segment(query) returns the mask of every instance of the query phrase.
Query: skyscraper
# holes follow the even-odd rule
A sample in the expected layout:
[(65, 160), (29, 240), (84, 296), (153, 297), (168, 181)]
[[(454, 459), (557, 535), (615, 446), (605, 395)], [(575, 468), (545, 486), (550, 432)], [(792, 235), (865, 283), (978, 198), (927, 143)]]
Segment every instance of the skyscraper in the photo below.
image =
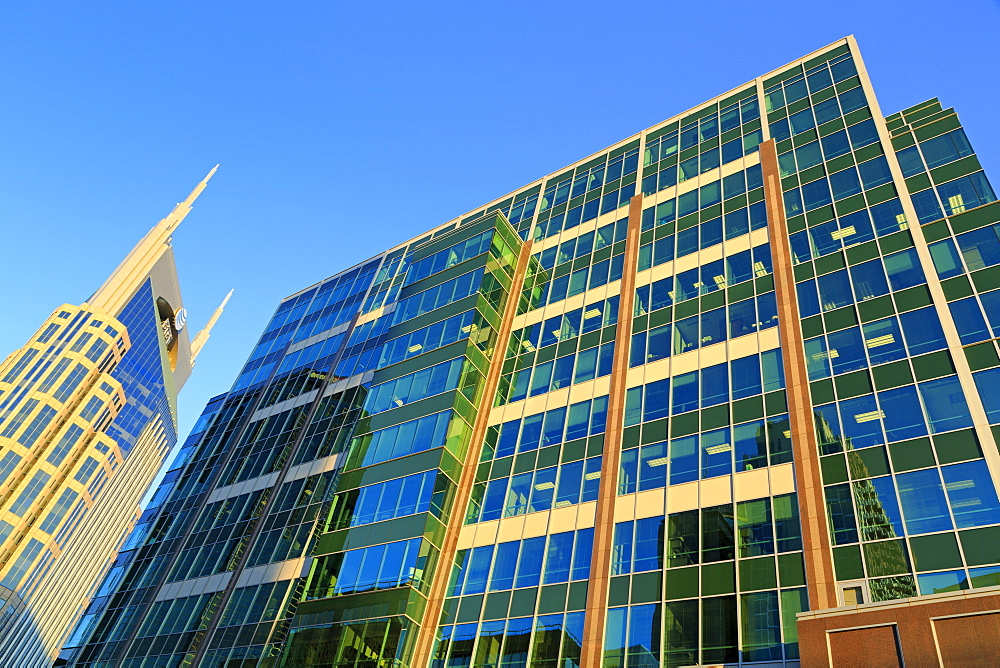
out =
[(0, 666), (49, 666), (94, 592), (109, 563), (138, 518), (140, 500), (177, 439), (176, 399), (208, 334), (207, 330), (193, 344), (189, 337), (169, 238), (207, 183), (212, 173), (140, 242), (100, 288), (81, 305), (64, 304), (55, 310), (29, 341), (0, 364)]
[(289, 297), (281, 303), (231, 390), (212, 400), (61, 657), (78, 666), (673, 666), (740, 663), (857, 665), (860, 660), (921, 662), (938, 655), (955, 661), (998, 650), (991, 627), (1000, 597), (1000, 458), (992, 425), (999, 425), (1000, 207), (954, 111), (932, 100), (884, 118), (853, 38), (846, 38), (680, 114)]

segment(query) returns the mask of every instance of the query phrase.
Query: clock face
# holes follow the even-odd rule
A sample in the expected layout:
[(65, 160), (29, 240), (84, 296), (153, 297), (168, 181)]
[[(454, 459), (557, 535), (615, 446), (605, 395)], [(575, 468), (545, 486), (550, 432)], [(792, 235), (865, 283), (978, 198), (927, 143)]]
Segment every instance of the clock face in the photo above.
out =
[(187, 313), (185, 308), (180, 308), (174, 316), (174, 326), (177, 332), (182, 331), (186, 325)]

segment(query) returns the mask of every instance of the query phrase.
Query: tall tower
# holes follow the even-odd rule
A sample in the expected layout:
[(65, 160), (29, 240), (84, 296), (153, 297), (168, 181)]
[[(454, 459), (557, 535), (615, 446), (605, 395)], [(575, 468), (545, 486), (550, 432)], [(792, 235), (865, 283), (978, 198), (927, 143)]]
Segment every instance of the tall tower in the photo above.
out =
[(110, 560), (140, 515), (139, 502), (177, 439), (177, 394), (192, 371), (192, 352), (170, 239), (215, 171), (214, 167), (183, 202), (148, 232), (98, 290), (82, 304), (59, 306), (25, 345), (0, 363), (0, 666), (49, 666), (103, 576)]
[(847, 37), (697, 105), (282, 300), (230, 391), (212, 400), (61, 658), (75, 666), (231, 666), (447, 668), (463, 666), (622, 668), (701, 665), (841, 665), (998, 665), (1000, 590), (1000, 205), (954, 111), (933, 100), (883, 116), (854, 39)]

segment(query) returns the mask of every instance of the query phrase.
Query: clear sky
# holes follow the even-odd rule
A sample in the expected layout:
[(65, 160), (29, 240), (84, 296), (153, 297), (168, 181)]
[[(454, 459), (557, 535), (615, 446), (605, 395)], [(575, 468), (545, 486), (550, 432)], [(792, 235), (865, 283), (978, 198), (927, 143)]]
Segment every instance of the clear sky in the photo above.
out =
[(463, 2), (108, 2), (5, 2), (0, 10), (4, 31), (0, 48), (0, 217), (3, 233), (0, 356), (20, 346), (57, 304), (85, 300), (150, 226), (162, 217), (218, 162), (221, 168), (173, 240), (192, 332), (201, 326), (230, 287), (237, 290), (181, 396), (181, 434), (184, 438), (208, 398), (227, 390), (279, 300), (304, 287), (846, 35), (855, 34), (886, 115), (935, 96), (957, 110), (987, 172), (1000, 187), (1000, 136), (997, 119), (1000, 3), (981, 0), (962, 2), (636, 2), (543, 1)]

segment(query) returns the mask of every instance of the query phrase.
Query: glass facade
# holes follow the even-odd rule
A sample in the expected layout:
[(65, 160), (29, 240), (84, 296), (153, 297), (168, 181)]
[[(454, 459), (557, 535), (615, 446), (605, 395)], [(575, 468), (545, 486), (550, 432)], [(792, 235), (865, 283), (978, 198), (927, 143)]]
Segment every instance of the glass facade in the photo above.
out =
[(26, 345), (0, 363), (0, 665), (50, 666), (135, 521), (141, 497), (177, 440), (175, 413), (177, 393), (192, 370), (192, 356), (170, 243), (170, 233), (183, 219), (208, 179), (146, 235), (99, 289), (80, 305), (65, 304), (54, 311)]
[(848, 38), (674, 118), (283, 301), (231, 390), (210, 403), (62, 655), (72, 665), (451, 666), (672, 666), (756, 663), (799, 665), (798, 612), (1000, 585), (1000, 457), (992, 424), (1000, 427), (1000, 347), (1000, 207), (955, 113), (934, 100), (883, 118), (853, 41)]

